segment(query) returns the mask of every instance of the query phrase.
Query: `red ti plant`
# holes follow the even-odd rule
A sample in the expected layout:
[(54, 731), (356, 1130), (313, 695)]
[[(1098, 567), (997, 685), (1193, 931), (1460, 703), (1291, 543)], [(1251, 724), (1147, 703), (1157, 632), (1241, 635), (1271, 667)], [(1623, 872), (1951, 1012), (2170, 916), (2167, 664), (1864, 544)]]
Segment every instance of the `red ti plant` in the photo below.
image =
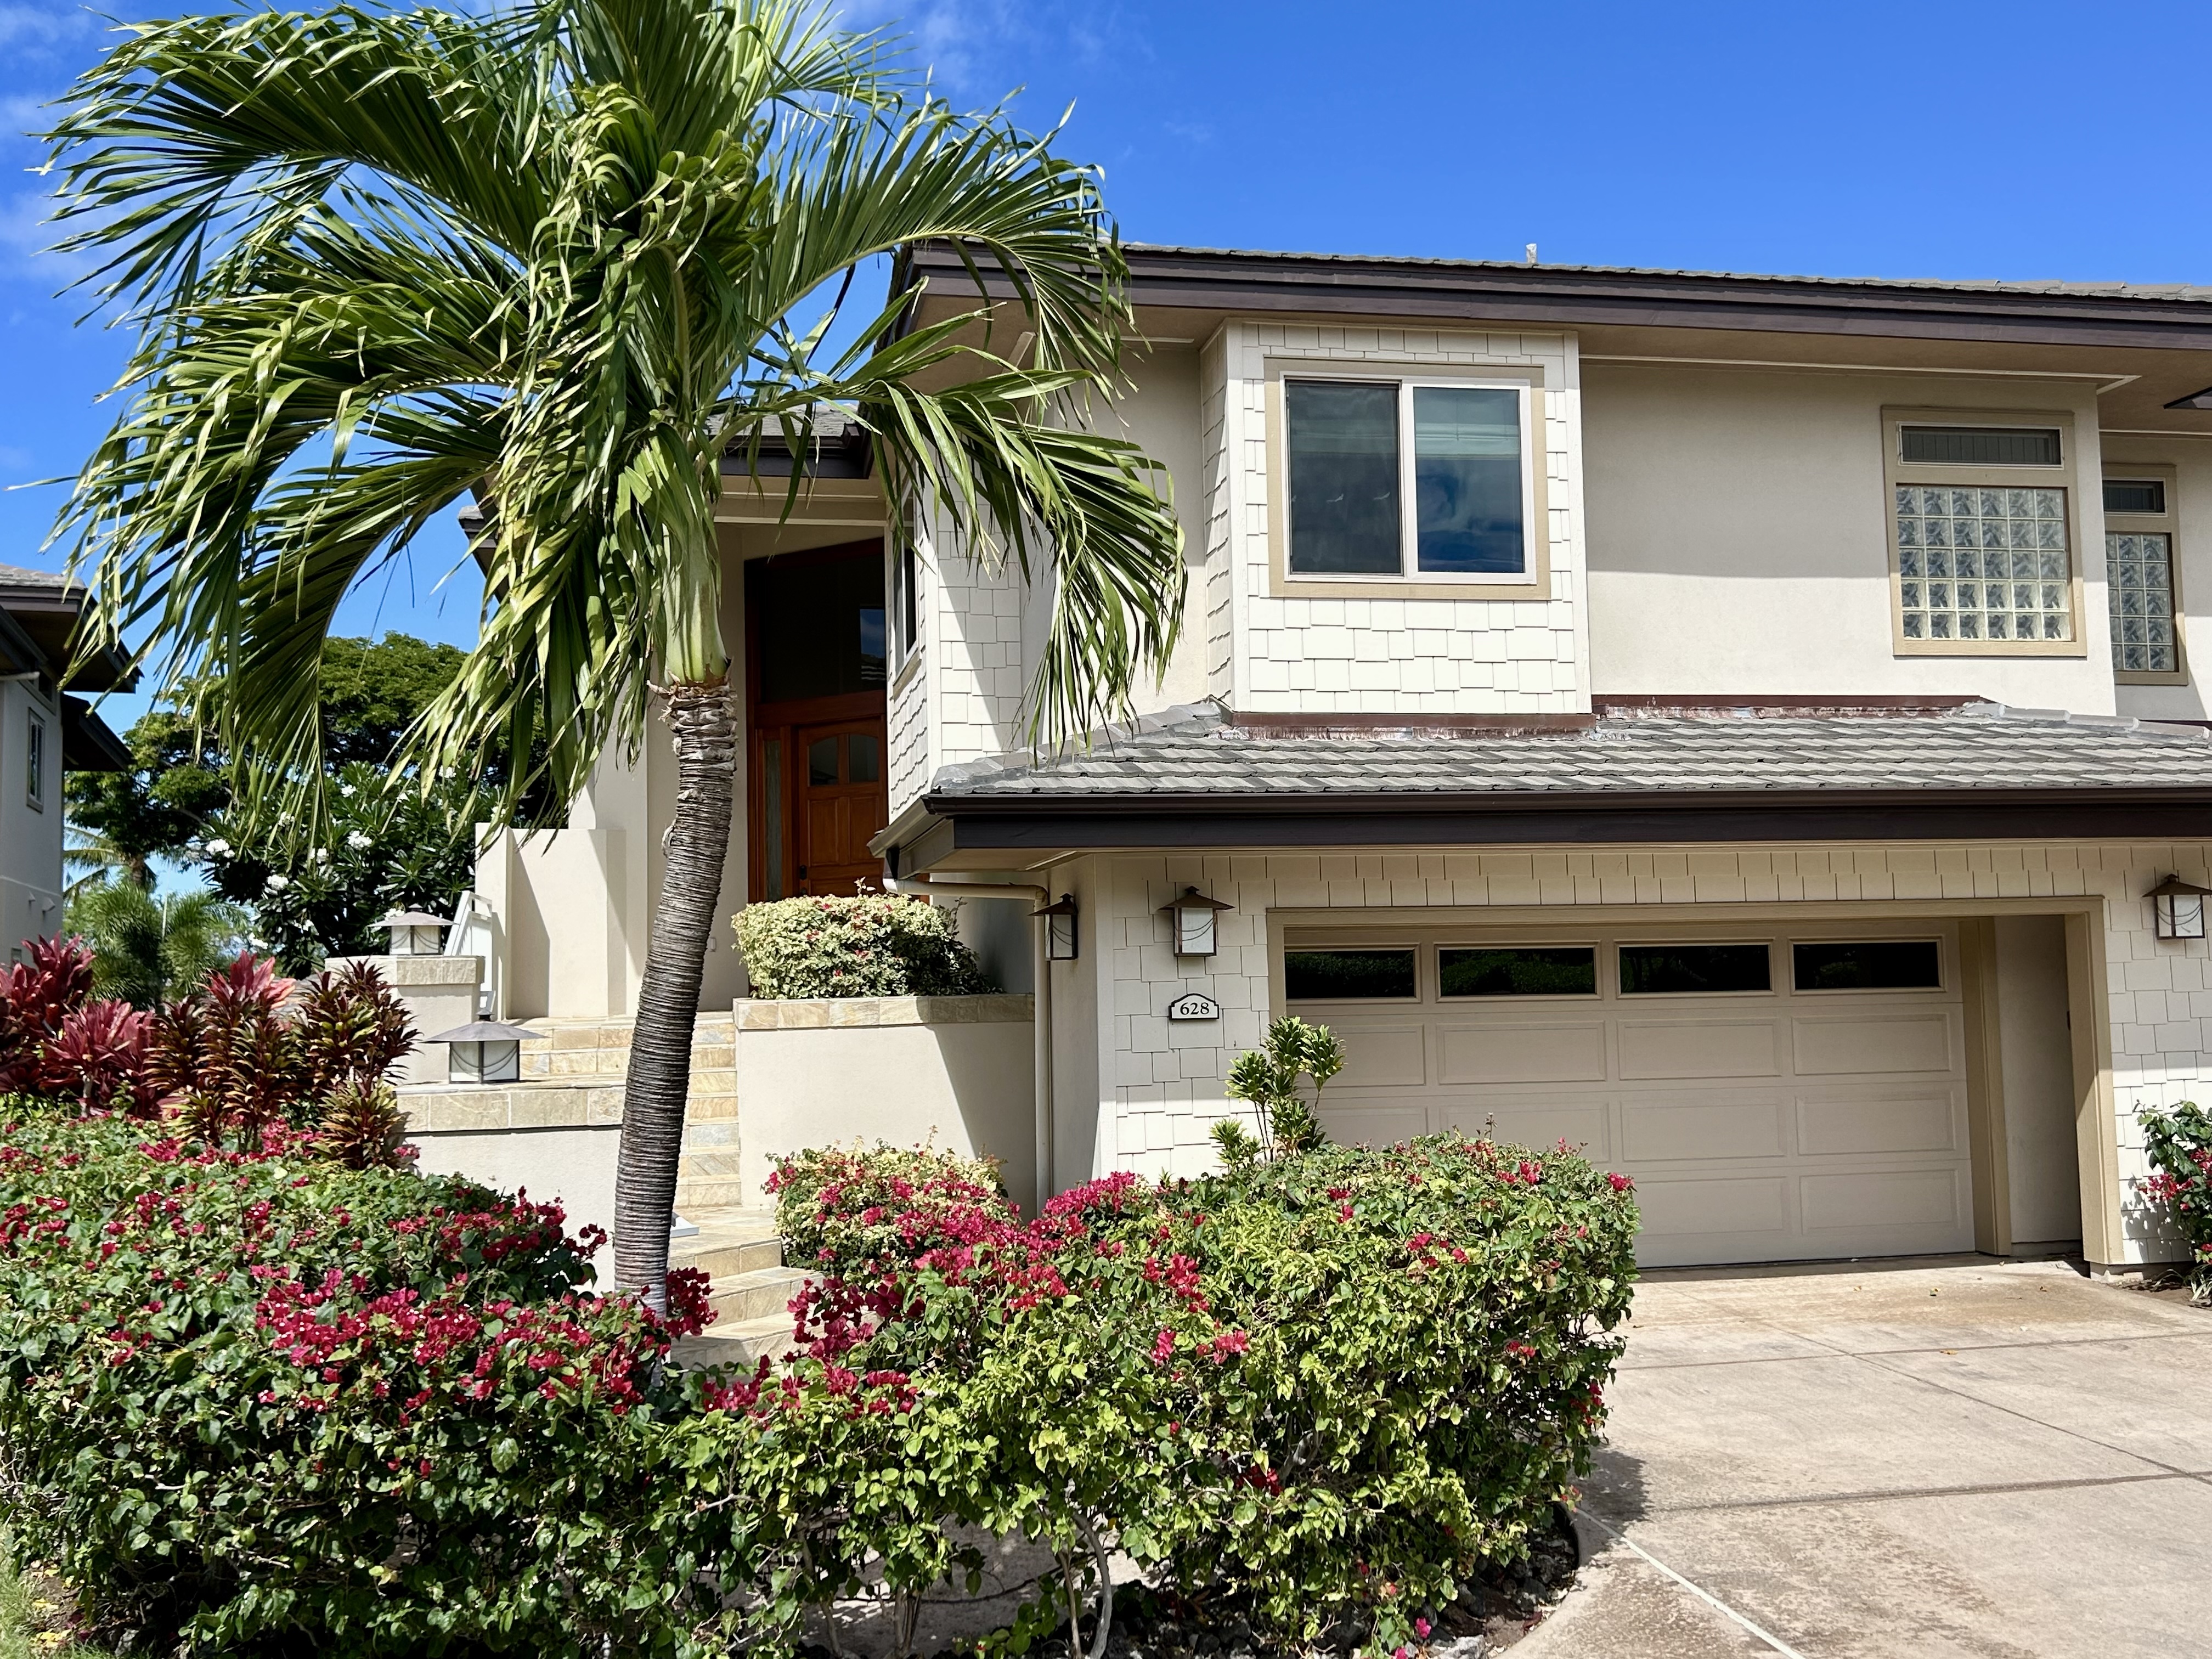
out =
[(11, 964), (0, 977), (0, 1093), (29, 1091), (40, 1087), (44, 1045), (59, 1032), (66, 1018), (88, 1000), (93, 980), (93, 954), (79, 938), (28, 940), (29, 961)]
[(147, 1018), (120, 1000), (93, 1001), (67, 1014), (58, 1030), (43, 1047), (40, 1080), (49, 1092), (72, 1095), (85, 1109), (120, 1108), (134, 1115), (150, 1115), (157, 1097), (145, 1076)]

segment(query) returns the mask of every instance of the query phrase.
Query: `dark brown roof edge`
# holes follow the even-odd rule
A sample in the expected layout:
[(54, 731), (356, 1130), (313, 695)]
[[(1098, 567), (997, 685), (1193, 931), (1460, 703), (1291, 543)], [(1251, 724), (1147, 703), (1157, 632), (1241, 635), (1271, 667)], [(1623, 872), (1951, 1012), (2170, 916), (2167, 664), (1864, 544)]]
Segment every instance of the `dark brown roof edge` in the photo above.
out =
[[(1606, 325), (2173, 349), (2212, 349), (2212, 305), (2200, 301), (2030, 288), (1917, 287), (1899, 283), (1557, 266), (1401, 262), (1344, 257), (1157, 249), (1128, 247), (1131, 302), (1165, 309), (1338, 315), (1562, 326)], [(914, 267), (946, 293), (973, 292), (967, 270), (949, 249), (927, 246), (914, 252)], [(1014, 298), (1013, 286), (986, 264), (986, 290), (994, 299)]]

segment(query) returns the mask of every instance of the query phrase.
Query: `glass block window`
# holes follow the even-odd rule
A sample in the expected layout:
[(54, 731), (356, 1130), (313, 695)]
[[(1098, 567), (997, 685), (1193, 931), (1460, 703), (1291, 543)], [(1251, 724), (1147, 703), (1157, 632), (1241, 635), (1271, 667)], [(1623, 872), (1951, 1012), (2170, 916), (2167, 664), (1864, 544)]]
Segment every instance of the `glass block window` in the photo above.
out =
[(1905, 640), (1984, 641), (2066, 641), (2074, 637), (2070, 605), (2070, 559), (2063, 489), (1905, 485), (1895, 488), (1901, 629)]
[(2174, 617), (2171, 537), (2166, 533), (2128, 533), (2107, 535), (2107, 574), (2114, 665), (2123, 672), (2177, 673), (2180, 668)]

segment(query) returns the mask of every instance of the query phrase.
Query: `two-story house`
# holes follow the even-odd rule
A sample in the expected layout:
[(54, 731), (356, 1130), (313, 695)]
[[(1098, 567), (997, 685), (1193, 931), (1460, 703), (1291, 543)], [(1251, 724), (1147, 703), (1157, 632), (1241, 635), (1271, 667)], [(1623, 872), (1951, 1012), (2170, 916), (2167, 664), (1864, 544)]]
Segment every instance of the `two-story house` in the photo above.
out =
[[(1188, 544), (1188, 627), (1143, 719), (1061, 755), (1026, 753), (1020, 703), (1041, 639), (1046, 596), (983, 574), (931, 538), (892, 538), (860, 435), (829, 421), (804, 507), (781, 524), (782, 491), (739, 483), (723, 504), (751, 762), (725, 904), (865, 881), (1030, 885), (1066, 903), (1040, 984), (1027, 902), (971, 905), (975, 933), (1012, 988), (1038, 992), (1040, 1169), (1048, 1182), (1202, 1165), (1230, 1062), (1286, 1012), (1329, 1024), (1351, 1054), (1322, 1112), (1336, 1137), (1382, 1141), (1455, 1124), (1540, 1146), (1564, 1139), (1638, 1180), (1648, 1261), (1688, 1263), (2081, 1245), (2106, 1266), (2175, 1255), (2135, 1204), (2139, 1109), (2192, 1094), (2212, 1048), (2212, 951), (2193, 895), (2159, 906), (2161, 884), (2212, 886), (2212, 750), (2188, 606), (2212, 607), (2212, 289), (1831, 280), (1134, 247), (1128, 394), (1108, 414), (1170, 471)], [(556, 836), (494, 844), (478, 884), (501, 915), (508, 1012), (620, 1016), (635, 994), (671, 769), (651, 750), (635, 769), (610, 765)], [(960, 261), (925, 252), (925, 319), (975, 300)], [(727, 938), (709, 964), (710, 1006), (743, 989)]]
[(65, 842), (61, 783), (64, 770), (127, 770), (132, 763), (128, 748), (78, 692), (100, 692), (130, 685), (135, 675), (123, 658), (111, 652), (79, 664), (72, 693), (59, 689), (70, 659), (70, 638), (87, 597), (83, 586), (55, 574), (0, 564), (0, 944), (15, 961), (23, 959), (27, 941), (52, 935), (63, 926)]

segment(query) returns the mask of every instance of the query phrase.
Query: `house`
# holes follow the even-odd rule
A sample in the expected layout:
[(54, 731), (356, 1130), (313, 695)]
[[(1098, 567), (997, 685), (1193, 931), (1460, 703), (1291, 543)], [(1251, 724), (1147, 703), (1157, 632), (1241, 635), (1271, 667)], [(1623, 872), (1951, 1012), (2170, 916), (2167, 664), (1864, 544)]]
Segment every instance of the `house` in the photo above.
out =
[(107, 652), (82, 665), (70, 692), (59, 690), (60, 676), (70, 662), (68, 643), (86, 598), (83, 586), (53, 574), (0, 564), (0, 925), (15, 959), (22, 959), (22, 941), (53, 934), (62, 924), (64, 839), (61, 779), (64, 770), (128, 770), (132, 763), (128, 749), (79, 693), (126, 689), (134, 675), (124, 659)]
[[(1206, 1165), (1229, 1063), (1285, 1012), (1328, 1024), (1351, 1055), (1322, 1104), (1332, 1135), (1380, 1141), (1455, 1125), (1540, 1146), (1564, 1139), (1638, 1180), (1651, 1263), (2073, 1249), (2111, 1269), (2179, 1254), (2135, 1200), (2141, 1110), (2191, 1095), (2212, 1051), (2212, 954), (2194, 890), (2212, 884), (2212, 744), (2188, 605), (2212, 609), (2212, 289), (1822, 279), (1136, 247), (1128, 392), (1105, 415), (1168, 466), (1187, 540), (1188, 625), (1164, 678), (1130, 724), (1051, 756), (1025, 750), (1021, 696), (1042, 636), (1043, 596), (969, 565), (930, 534), (893, 539), (860, 430), (823, 416), (802, 507), (781, 523), (783, 486), (734, 480), (722, 512), (751, 757), (725, 905), (886, 878), (920, 891), (1020, 890), (964, 912), (1008, 988), (1037, 998), (1036, 1184)], [(506, 1013), (619, 1019), (634, 999), (672, 769), (651, 748), (634, 767), (609, 763), (556, 835), (491, 845), (477, 886), (498, 916)], [(923, 320), (975, 302), (962, 262), (927, 250)], [(710, 962), (704, 1006), (727, 1008), (744, 981), (727, 935)], [(1061, 905), (1049, 966), (1031, 910)]]

